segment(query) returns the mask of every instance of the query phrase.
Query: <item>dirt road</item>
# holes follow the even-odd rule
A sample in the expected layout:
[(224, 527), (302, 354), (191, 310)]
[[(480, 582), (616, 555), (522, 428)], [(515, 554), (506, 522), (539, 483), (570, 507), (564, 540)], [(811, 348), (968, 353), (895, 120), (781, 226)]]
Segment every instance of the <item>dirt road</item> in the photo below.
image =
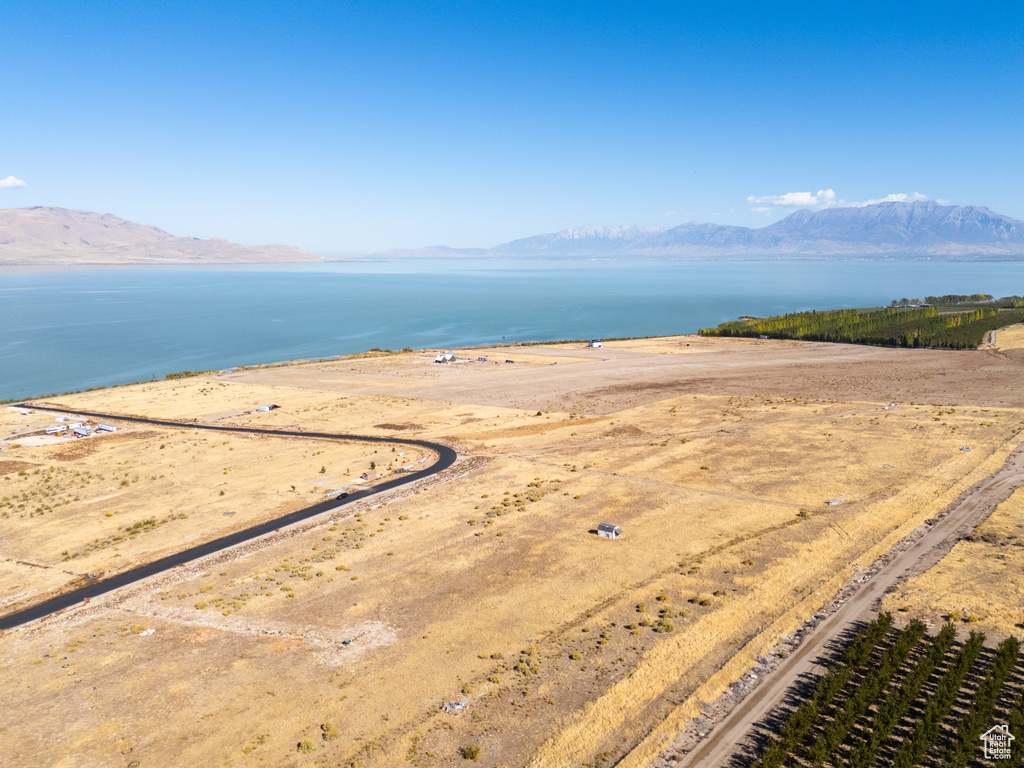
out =
[(348, 495), (344, 500), (334, 498), (173, 554), (62, 594), (25, 609), (0, 617), (0, 631), (38, 619), (126, 585), (166, 571), (177, 566), (240, 544), (317, 515), (392, 489), (432, 476), (453, 465), (457, 459), (457, 453), (449, 446), (421, 440), (295, 431), (267, 430), (255, 428), (207, 425), (31, 405), (22, 405), (18, 407), (73, 414), (97, 419), (133, 422), (168, 427), (268, 435), (278, 437), (318, 438), (418, 446), (437, 452), (439, 459), (426, 468)]
[(994, 509), (1024, 483), (1024, 449), (1018, 448), (1001, 468), (973, 488), (923, 536), (885, 565), (872, 577), (861, 585), (848, 601), (807, 635), (801, 646), (778, 666), (741, 704), (724, 718), (695, 749), (686, 755), (679, 765), (706, 768), (726, 765), (753, 726), (780, 704), (789, 688), (803, 676), (822, 672), (818, 662), (822, 660), (827, 645), (856, 622), (868, 618), (877, 608), (877, 603), (887, 591), (912, 571), (921, 572), (938, 562), (960, 538), (986, 519)]

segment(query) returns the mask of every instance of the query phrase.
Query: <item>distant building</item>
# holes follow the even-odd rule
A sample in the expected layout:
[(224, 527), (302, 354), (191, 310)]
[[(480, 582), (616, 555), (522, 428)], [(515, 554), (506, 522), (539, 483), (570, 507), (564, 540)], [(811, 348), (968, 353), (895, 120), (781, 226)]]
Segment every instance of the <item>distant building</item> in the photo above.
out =
[(592, 339), (588, 341), (588, 348), (603, 348), (603, 341), (599, 339)]
[(266, 405), (258, 406), (257, 411), (260, 412), (268, 412), (275, 409), (279, 408), (279, 406), (275, 404), (270, 404)]
[(379, 478), (380, 474), (375, 471), (369, 471), (361, 474), (361, 479), (365, 481), (371, 481)]
[(92, 434), (92, 430), (87, 426), (81, 426), (75, 427), (72, 431), (75, 436), (80, 437), (90, 436)]
[(456, 360), (456, 355), (452, 352), (446, 351), (442, 351), (435, 359), (434, 363), (443, 363), (447, 364)]
[(117, 432), (117, 427), (113, 425), (101, 423), (96, 426), (96, 432)]
[(54, 426), (46, 428), (46, 434), (59, 434), (65, 431), (66, 427), (62, 426)]
[(611, 539), (616, 539), (622, 536), (623, 532), (619, 526), (609, 523), (601, 523), (598, 525), (597, 532), (598, 536)]

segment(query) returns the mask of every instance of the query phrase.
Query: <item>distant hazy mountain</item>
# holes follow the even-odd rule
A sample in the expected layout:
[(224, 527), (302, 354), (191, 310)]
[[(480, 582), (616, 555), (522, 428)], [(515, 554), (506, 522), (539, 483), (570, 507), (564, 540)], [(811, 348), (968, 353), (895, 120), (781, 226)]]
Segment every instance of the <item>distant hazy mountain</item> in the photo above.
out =
[(413, 257), (420, 258), (454, 258), (488, 256), (488, 250), (483, 248), (454, 248), (446, 246), (428, 246), (423, 248), (413, 249), (394, 249), (375, 251), (369, 255), (375, 258), (409, 258)]
[(800, 210), (771, 225), (755, 229), (743, 227), (690, 223), (675, 227), (575, 227), (556, 233), (519, 239), (487, 250), (489, 256), (557, 257), (663, 256), (668, 257), (705, 256), (827, 256), (870, 255), (958, 257), (1024, 257), (1024, 222), (975, 206), (944, 206), (932, 201), (910, 203), (890, 202), (861, 207), (832, 208), (819, 211)]
[(53, 265), (85, 264), (240, 263), (309, 262), (322, 260), (295, 247), (281, 245), (243, 246), (220, 238), (204, 239), (173, 236), (155, 227), (138, 224), (110, 215), (48, 207), (0, 210), (0, 264)]

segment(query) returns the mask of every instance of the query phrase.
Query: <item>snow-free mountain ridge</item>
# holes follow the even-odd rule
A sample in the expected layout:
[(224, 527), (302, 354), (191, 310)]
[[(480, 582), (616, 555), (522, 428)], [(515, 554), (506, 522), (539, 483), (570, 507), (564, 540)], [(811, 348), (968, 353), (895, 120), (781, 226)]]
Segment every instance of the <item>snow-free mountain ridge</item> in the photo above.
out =
[(204, 239), (174, 236), (153, 226), (141, 225), (111, 215), (49, 207), (0, 210), (0, 265), (150, 264), (265, 263), (321, 261), (318, 257), (286, 245), (244, 246), (220, 238)]

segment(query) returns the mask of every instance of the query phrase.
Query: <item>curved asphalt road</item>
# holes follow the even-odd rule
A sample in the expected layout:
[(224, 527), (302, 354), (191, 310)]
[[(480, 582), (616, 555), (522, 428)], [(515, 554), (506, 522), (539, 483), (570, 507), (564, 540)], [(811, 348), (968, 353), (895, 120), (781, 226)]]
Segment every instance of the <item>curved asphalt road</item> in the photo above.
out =
[(80, 415), (91, 418), (222, 432), (258, 434), (274, 436), (330, 439), (362, 442), (419, 446), (438, 452), (439, 460), (427, 468), (351, 494), (343, 500), (335, 498), (196, 546), (60, 595), (20, 611), (0, 617), (0, 630), (5, 630), (38, 619), (102, 594), (168, 570), (174, 567), (220, 551), (345, 505), (436, 474), (453, 465), (458, 454), (450, 447), (427, 441), (356, 435), (295, 431), (285, 431), (197, 424), (22, 404), (15, 407)]

